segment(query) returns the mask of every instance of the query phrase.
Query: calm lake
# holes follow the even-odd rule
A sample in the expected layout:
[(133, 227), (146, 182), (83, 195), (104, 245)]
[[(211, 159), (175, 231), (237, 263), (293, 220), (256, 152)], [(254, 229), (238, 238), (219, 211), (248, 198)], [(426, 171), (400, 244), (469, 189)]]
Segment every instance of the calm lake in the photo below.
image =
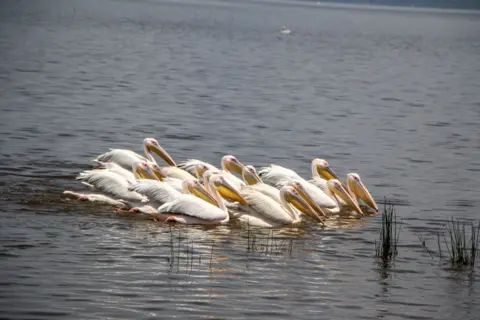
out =
[[(479, 319), (480, 270), (455, 272), (423, 249), (421, 238), (432, 251), (437, 251), (437, 235), (452, 216), (467, 221), (480, 220), (480, 13), (370, 7), (338, 7), (298, 1), (132, 0), (72, 0), (6, 1), (0, 3), (0, 295), (0, 318), (11, 319), (145, 319), (163, 318), (267, 319)], [(358, 172), (379, 204), (386, 198), (394, 204), (402, 223), (398, 258), (392, 266), (383, 269), (374, 258), (380, 216), (347, 221), (335, 228), (310, 227), (255, 231), (229, 226), (214, 227), (174, 226), (119, 217), (111, 207), (66, 200), (61, 196), (64, 189), (83, 190), (74, 179), (77, 173), (92, 166), (90, 160), (111, 148), (126, 148), (141, 152), (144, 137), (155, 137), (177, 162), (194, 157), (219, 166), (221, 156), (231, 153), (244, 163), (260, 167), (273, 163), (296, 170), (301, 176), (310, 177), (310, 160), (324, 157), (343, 179), (348, 172)], [(280, 35), (282, 25), (294, 30), (291, 36)]]

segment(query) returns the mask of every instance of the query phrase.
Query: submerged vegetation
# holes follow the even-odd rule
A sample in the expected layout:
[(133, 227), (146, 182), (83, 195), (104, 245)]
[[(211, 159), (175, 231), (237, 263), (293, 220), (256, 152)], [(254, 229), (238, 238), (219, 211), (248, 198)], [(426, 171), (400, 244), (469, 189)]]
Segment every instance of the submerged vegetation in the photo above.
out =
[(250, 253), (262, 253), (268, 255), (278, 255), (285, 254), (292, 255), (293, 247), (293, 239), (286, 239), (282, 237), (278, 237), (274, 236), (274, 230), (270, 230), (268, 234), (264, 235), (260, 234), (254, 234), (248, 225), (247, 234), (247, 246), (246, 250)]
[(375, 249), (376, 253), (376, 257), (380, 259), (384, 263), (388, 263), (394, 260), (398, 254), (398, 244), (400, 231), (400, 227), (397, 228), (397, 224), (398, 224), (394, 205), (389, 203), (385, 199), (383, 212), (381, 217), (380, 236), (379, 241), (376, 245)]

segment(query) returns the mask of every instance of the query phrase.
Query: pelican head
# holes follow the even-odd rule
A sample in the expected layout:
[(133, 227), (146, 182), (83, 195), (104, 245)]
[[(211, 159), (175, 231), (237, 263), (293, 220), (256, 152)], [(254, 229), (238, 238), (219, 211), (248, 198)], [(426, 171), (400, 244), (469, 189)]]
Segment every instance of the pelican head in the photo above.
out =
[(312, 160), (312, 175), (315, 176), (319, 176), (328, 181), (328, 180), (335, 179), (340, 180), (336, 173), (332, 170), (327, 161), (323, 159), (315, 158), (317, 159)]
[(154, 173), (150, 164), (145, 161), (140, 160), (132, 164), (132, 171), (134, 174), (136, 178), (145, 179), (156, 179), (156, 177)]
[(195, 171), (197, 178), (198, 179), (202, 178), (207, 170), (209, 170), (207, 166), (204, 164), (200, 162), (195, 167)]
[(154, 153), (161, 157), (168, 165), (172, 166), (176, 166), (176, 164), (172, 157), (162, 148), (156, 139), (152, 138), (145, 138), (144, 141), (144, 147), (145, 151), (147, 154)]
[(191, 179), (187, 179), (182, 182), (182, 186), (185, 193), (193, 195), (215, 206), (219, 206), (216, 200), (209, 194), (198, 180)]
[(212, 173), (209, 178), (209, 181), (213, 184), (215, 188), (222, 197), (228, 200), (240, 203), (241, 204), (247, 206), (248, 204), (241, 194), (232, 186), (226, 180), (221, 174), (217, 173)]
[(249, 185), (253, 185), (258, 183), (262, 183), (262, 181), (260, 177), (259, 177), (255, 168), (251, 165), (248, 165), (244, 167), (242, 171), (242, 176), (245, 182)]
[(359, 206), (358, 202), (352, 197), (346, 189), (345, 189), (340, 181), (336, 179), (332, 179), (327, 182), (327, 185), (330, 191), (334, 194), (340, 198), (348, 205), (352, 207), (356, 211), (363, 216), (363, 212)]
[(379, 211), (378, 207), (375, 201), (368, 190), (365, 186), (357, 173), (347, 173), (347, 188), (350, 193), (351, 194), (356, 196), (360, 199), (366, 204), (377, 212)]
[(153, 172), (156, 179), (161, 181), (168, 176), (167, 175), (165, 172), (158, 164), (154, 163), (150, 163), (149, 165), (151, 166)]
[(203, 182), (204, 186), (208, 191), (209, 185), (209, 180), (212, 175), (217, 173), (219, 172), (213, 169), (209, 169), (204, 172), (202, 178), (203, 176)]
[(310, 197), (301, 183), (295, 182), (291, 182), (289, 185), (294, 188), (297, 192), (302, 198), (314, 211), (316, 216), (318, 216), (317, 219), (321, 219), (318, 217), (322, 216), (326, 216), (325, 212), (321, 209), (315, 201)]
[(244, 166), (235, 156), (231, 155), (224, 155), (221, 160), (222, 168), (223, 169), (227, 171), (232, 171), (238, 174), (242, 175), (242, 171)]
[(308, 202), (304, 200), (303, 196), (299, 194), (299, 193), (293, 186), (287, 185), (280, 188), (280, 198), (285, 202), (291, 205), (295, 208), (300, 212), (306, 215), (319, 221), (319, 222), (323, 222), (323, 220), (314, 209), (310, 206)]

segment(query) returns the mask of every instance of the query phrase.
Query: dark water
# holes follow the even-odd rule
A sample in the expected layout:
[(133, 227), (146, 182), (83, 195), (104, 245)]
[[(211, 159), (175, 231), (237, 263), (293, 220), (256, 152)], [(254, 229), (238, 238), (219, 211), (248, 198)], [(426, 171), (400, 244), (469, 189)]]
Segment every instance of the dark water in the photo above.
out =
[[(477, 221), (480, 216), (480, 20), (477, 14), (404, 10), (343, 9), (292, 2), (164, 1), (65, 1), (45, 0), (0, 2), (0, 200), (0, 314), (2, 318), (25, 319), (81, 318), (86, 319), (204, 318), (391, 319), (478, 319), (480, 294), (479, 273), (453, 272), (428, 255), (421, 245), (419, 235), (435, 250), (437, 233), (451, 216)], [(110, 208), (63, 200), (61, 191), (80, 187), (73, 181), (76, 173), (90, 165), (89, 159), (113, 146), (141, 150), (141, 140), (148, 136), (156, 137), (177, 161), (193, 157), (217, 164), (222, 155), (232, 153), (245, 163), (259, 166), (275, 163), (290, 167), (308, 178), (311, 158), (325, 157), (339, 174), (357, 170), (379, 202), (385, 197), (395, 202), (403, 223), (398, 260), (389, 270), (378, 267), (373, 256), (379, 217), (346, 223), (343, 229), (289, 229), (257, 233), (253, 250), (249, 231), (236, 228), (167, 227), (160, 224), (117, 217)], [(277, 31), (283, 24), (294, 30), (295, 36), (281, 37)]]

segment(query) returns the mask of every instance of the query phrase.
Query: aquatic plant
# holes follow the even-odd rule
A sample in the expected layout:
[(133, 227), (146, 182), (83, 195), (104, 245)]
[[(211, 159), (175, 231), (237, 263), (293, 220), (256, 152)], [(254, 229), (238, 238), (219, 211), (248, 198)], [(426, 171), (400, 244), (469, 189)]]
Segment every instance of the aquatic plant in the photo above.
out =
[(269, 230), (269, 233), (267, 235), (257, 234), (253, 233), (248, 224), (247, 229), (247, 246), (246, 250), (250, 253), (260, 253), (274, 255), (279, 255), (287, 253), (291, 256), (293, 249), (293, 239), (287, 239), (279, 237), (274, 237), (274, 230)]
[(380, 234), (379, 243), (376, 242), (376, 257), (382, 260), (382, 262), (387, 263), (395, 259), (398, 254), (398, 244), (400, 232), (400, 227), (397, 228), (397, 224), (398, 224), (394, 205), (387, 202), (386, 198), (384, 202), (384, 207), (381, 218)]
[[(479, 249), (480, 221), (476, 227), (474, 223), (462, 223), (460, 220), (452, 218), (445, 226), (447, 230), (448, 238), (444, 235), (443, 239), (447, 250), (449, 260), (451, 264), (452, 268), (474, 267), (478, 255)], [(443, 257), (440, 236), (438, 233), (437, 238), (440, 260)], [(466, 230), (470, 229), (469, 235)]]
[(167, 260), (170, 272), (183, 273), (188, 274), (196, 268), (199, 270), (207, 265), (209, 270), (211, 270), (215, 241), (212, 241), (211, 249), (209, 253), (202, 253), (195, 250), (195, 244), (201, 247), (205, 247), (205, 244), (199, 243), (194, 243), (194, 240), (182, 235), (181, 231), (178, 229), (178, 235), (174, 235), (173, 229), (170, 226), (170, 240), (168, 245), (170, 249), (170, 254)]

